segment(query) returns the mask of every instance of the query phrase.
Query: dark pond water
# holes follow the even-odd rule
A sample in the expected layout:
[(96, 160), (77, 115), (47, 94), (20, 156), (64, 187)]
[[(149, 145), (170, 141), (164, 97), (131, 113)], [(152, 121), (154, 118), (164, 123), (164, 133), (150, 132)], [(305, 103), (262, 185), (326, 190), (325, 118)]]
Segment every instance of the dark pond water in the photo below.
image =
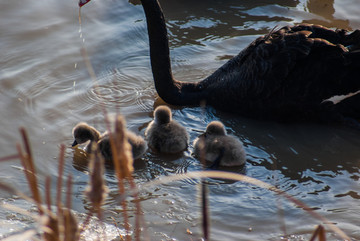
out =
[[(77, 2), (48, 0), (26, 1), (0, 1), (0, 127), (0, 157), (16, 153), (16, 143), (21, 141), (18, 128), (23, 125), (29, 133), (42, 189), (46, 175), (57, 176), (59, 146), (62, 142), (68, 146), (72, 143), (71, 129), (78, 121), (86, 121), (104, 132), (105, 126), (102, 104), (110, 114), (120, 112), (125, 116), (128, 128), (142, 136), (147, 125), (151, 120), (154, 107), (161, 103), (157, 98), (150, 70), (148, 43), (145, 21), (142, 6), (122, 0), (92, 1), (82, 9), (82, 24), (80, 32)], [(173, 108), (173, 117), (186, 127), (190, 134), (192, 141), (211, 120), (220, 120), (225, 124), (228, 132), (240, 138), (248, 154), (248, 161), (244, 170), (239, 172), (276, 186), (302, 201), (339, 227), (354, 240), (360, 240), (360, 188), (359, 184), (360, 152), (359, 132), (347, 128), (307, 124), (287, 125), (252, 120), (206, 108)], [(255, 38), (270, 31), (273, 27), (304, 22), (319, 23), (329, 27), (353, 29), (360, 28), (359, 2), (355, 0), (298, 1), (294, 0), (209, 0), (205, 1), (175, 0), (161, 0), (170, 35), (171, 57), (174, 74), (177, 79), (186, 81), (203, 79), (246, 46)], [(240, 182), (210, 180), (209, 191), (212, 240), (280, 240), (287, 236), (290, 240), (308, 240), (315, 226), (322, 223), (297, 206), (267, 190)], [(147, 188), (140, 196), (148, 233), (152, 240), (199, 240), (201, 236), (200, 210), (197, 181), (185, 180)], [(169, 158), (148, 153), (136, 163), (134, 176), (138, 184), (169, 175), (201, 170), (202, 166), (192, 155), (192, 145), (183, 155)], [(65, 173), (74, 177), (73, 209), (79, 213), (85, 213), (89, 205), (83, 194), (88, 178), (86, 166), (80, 160), (75, 150), (67, 147)], [(29, 193), (18, 160), (0, 163), (0, 177), (2, 182), (10, 183), (25, 193)], [(5, 209), (0, 209), (0, 236), (33, 224), (32, 219), (21, 216)], [(105, 206), (107, 216), (122, 222), (121, 207), (117, 202), (116, 178), (111, 170), (106, 170), (106, 178), (111, 191)], [(94, 87), (81, 52), (82, 47), (86, 49), (97, 77), (98, 87)], [(29, 205), (2, 192), (1, 200), (29, 210)], [(129, 198), (129, 215), (135, 216), (135, 207)], [(328, 240), (337, 240), (336, 236), (328, 233)], [(114, 222), (106, 218), (110, 226)], [(188, 228), (193, 235), (186, 233)]]

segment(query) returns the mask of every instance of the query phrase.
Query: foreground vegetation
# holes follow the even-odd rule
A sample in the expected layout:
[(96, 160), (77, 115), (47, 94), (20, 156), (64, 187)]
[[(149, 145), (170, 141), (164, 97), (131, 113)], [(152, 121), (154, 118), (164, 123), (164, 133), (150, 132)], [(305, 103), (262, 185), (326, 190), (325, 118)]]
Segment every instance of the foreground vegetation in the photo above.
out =
[[(51, 176), (46, 177), (44, 194), (39, 187), (37, 174), (28, 136), (24, 128), (20, 128), (20, 132), (22, 137), (23, 147), (18, 143), (17, 148), (18, 154), (0, 158), (1, 161), (8, 161), (17, 158), (21, 160), (23, 170), (32, 196), (27, 196), (7, 184), (0, 183), (0, 189), (26, 200), (36, 206), (38, 215), (34, 217), (39, 224), (37, 229), (27, 229), (20, 235), (10, 235), (4, 240), (26, 240), (31, 239), (49, 241), (68, 241), (85, 240), (85, 230), (91, 229), (93, 219), (105, 228), (105, 224), (103, 220), (103, 205), (108, 193), (108, 189), (103, 176), (104, 172), (104, 161), (94, 144), (93, 151), (89, 158), (89, 183), (83, 194), (91, 204), (91, 208), (84, 219), (80, 220), (74, 214), (72, 210), (72, 175), (64, 175), (65, 151), (65, 145), (60, 146), (58, 173), (57, 179), (56, 202), (51, 199), (50, 190)], [(114, 167), (118, 183), (119, 202), (124, 210), (122, 213), (123, 217), (124, 235), (119, 233), (117, 240), (150, 240), (146, 232), (146, 228), (138, 194), (141, 190), (136, 186), (132, 176), (133, 166), (130, 146), (126, 139), (122, 118), (117, 118), (115, 132), (110, 134), (112, 149), (114, 154)], [(156, 186), (178, 180), (190, 179), (220, 178), (246, 182), (272, 191), (292, 202), (310, 214), (322, 224), (326, 226), (329, 232), (335, 233), (344, 240), (351, 240), (348, 236), (330, 222), (300, 201), (271, 185), (250, 177), (234, 173), (218, 171), (199, 171), (184, 174), (169, 176), (142, 184), (142, 188), (150, 186)], [(201, 182), (201, 212), (203, 240), (211, 240), (210, 235), (211, 231), (209, 227), (208, 196), (205, 182)], [(135, 199), (136, 210), (135, 225), (130, 225), (127, 210), (127, 199), (130, 195)], [(322, 241), (326, 240), (326, 232), (324, 226), (318, 224), (309, 241), (317, 240)], [(3, 207), (26, 215), (28, 211), (9, 205), (3, 205)], [(97, 240), (108, 240), (105, 229), (104, 233), (98, 235)], [(65, 188), (65, 198), (61, 191)]]

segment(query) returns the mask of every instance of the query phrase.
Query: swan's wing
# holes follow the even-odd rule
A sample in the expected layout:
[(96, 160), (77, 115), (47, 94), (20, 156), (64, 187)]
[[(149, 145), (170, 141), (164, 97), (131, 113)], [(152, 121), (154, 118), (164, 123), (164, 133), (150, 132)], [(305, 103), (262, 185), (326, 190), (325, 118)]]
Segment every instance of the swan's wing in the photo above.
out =
[(256, 98), (260, 97), (264, 99), (270, 98), (273, 94), (288, 95), (284, 92), (291, 91), (296, 91), (295, 95), (302, 95), (304, 98), (309, 87), (315, 86), (315, 82), (322, 78), (323, 71), (328, 67), (327, 63), (329, 59), (340, 55), (344, 50), (326, 40), (319, 38), (309, 38), (312, 32), (305, 30), (294, 32), (290, 32), (285, 29), (281, 29), (267, 38), (267, 36), (257, 39), (252, 45), (253, 50), (248, 52), (245, 56), (239, 56), (239, 67), (238, 81), (244, 91), (240, 94), (244, 97), (248, 98), (249, 94)]
[[(310, 25), (301, 25), (292, 28), (286, 27), (279, 30), (258, 38), (236, 56), (230, 60), (204, 81), (206, 85), (226, 90), (234, 93), (223, 93), (224, 95), (233, 96), (237, 98), (251, 100), (251, 99), (264, 100), (271, 98), (275, 95), (291, 95), (296, 91), (296, 95), (306, 99), (313, 93), (317, 93), (319, 98), (326, 94), (336, 86), (323, 87), (331, 83), (337, 76), (330, 75), (328, 70), (333, 68), (338, 69), (347, 64), (344, 55), (348, 51), (341, 43), (346, 40), (350, 41), (346, 34), (339, 31), (335, 31), (318, 26)], [(331, 80), (327, 81), (327, 74)], [(330, 40), (336, 43), (331, 43)]]

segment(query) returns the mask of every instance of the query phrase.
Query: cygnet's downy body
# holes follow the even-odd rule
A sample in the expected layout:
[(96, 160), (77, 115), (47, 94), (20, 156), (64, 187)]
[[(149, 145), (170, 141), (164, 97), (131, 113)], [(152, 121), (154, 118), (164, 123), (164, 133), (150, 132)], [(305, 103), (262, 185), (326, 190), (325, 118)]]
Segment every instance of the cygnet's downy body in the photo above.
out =
[[(128, 130), (126, 132), (127, 139), (132, 148), (132, 155), (134, 160), (141, 158), (143, 156), (147, 149), (147, 144), (145, 140), (140, 136)], [(104, 133), (104, 134), (98, 143), (99, 147), (100, 150), (106, 160), (110, 160), (112, 157), (111, 147), (110, 140), (108, 133)]]
[(170, 108), (166, 106), (160, 106), (155, 109), (154, 114), (154, 119), (148, 126), (145, 132), (145, 136), (149, 147), (153, 150), (160, 153), (178, 153), (187, 149), (189, 140), (189, 136), (185, 128), (179, 124), (179, 123), (172, 119), (172, 114)]
[(236, 137), (227, 134), (224, 125), (218, 121), (214, 121), (209, 123), (206, 129), (206, 132), (194, 140), (194, 155), (198, 158), (205, 158), (206, 161), (213, 162), (218, 162), (215, 164), (222, 166), (239, 166), (243, 165), (246, 161), (246, 154), (242, 144)]
[[(85, 148), (86, 152), (91, 153), (91, 143), (93, 142), (97, 143), (99, 149), (105, 160), (112, 160), (112, 155), (110, 141), (108, 133), (106, 131), (103, 135), (93, 127), (84, 122), (79, 122), (73, 129), (73, 135), (75, 140), (72, 145), (73, 147), (79, 144), (83, 144), (84, 143), (89, 142)], [(131, 146), (132, 150), (133, 159), (139, 159), (145, 152), (147, 148), (147, 144), (143, 138), (130, 131), (126, 130), (127, 139)]]

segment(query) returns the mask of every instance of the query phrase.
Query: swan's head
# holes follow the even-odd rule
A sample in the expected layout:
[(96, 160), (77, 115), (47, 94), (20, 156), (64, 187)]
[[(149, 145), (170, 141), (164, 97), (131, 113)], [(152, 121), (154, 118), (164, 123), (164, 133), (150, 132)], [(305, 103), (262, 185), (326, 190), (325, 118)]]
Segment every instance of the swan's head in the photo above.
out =
[(206, 130), (205, 135), (226, 135), (226, 133), (225, 126), (219, 121), (211, 121), (207, 126)]
[(90, 140), (91, 141), (98, 141), (100, 137), (100, 133), (93, 127), (84, 122), (80, 122), (74, 127), (72, 131), (74, 139), (75, 139), (72, 145), (73, 147), (79, 144), (82, 144)]
[(164, 105), (156, 108), (154, 112), (154, 117), (155, 123), (160, 124), (164, 124), (169, 123), (172, 119), (172, 114), (170, 108)]

